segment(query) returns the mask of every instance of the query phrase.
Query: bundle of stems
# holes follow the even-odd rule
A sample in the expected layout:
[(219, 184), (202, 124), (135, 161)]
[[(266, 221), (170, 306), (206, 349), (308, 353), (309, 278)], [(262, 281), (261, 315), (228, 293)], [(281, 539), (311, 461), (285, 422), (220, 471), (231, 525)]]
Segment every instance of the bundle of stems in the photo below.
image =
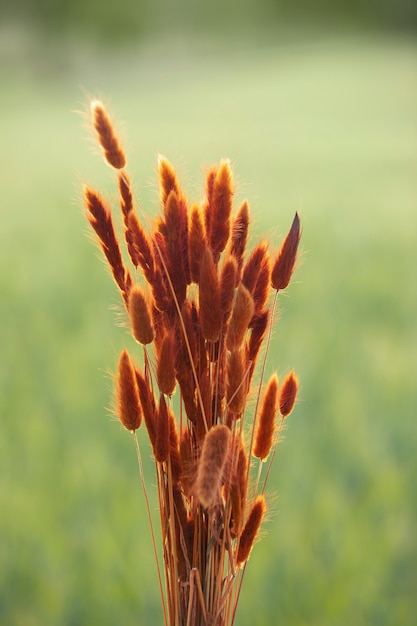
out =
[[(162, 156), (157, 159), (162, 212), (151, 232), (146, 232), (135, 207), (125, 154), (109, 116), (101, 101), (91, 103), (92, 122), (107, 163), (116, 171), (125, 242), (131, 268), (126, 267), (110, 209), (99, 193), (87, 185), (84, 189), (86, 216), (94, 230), (123, 299), (130, 328), (143, 353), (138, 365), (124, 348), (119, 358), (115, 387), (117, 415), (124, 427), (133, 434), (151, 529), (165, 626), (231, 626), (234, 622), (246, 564), (267, 510), (265, 487), (284, 421), (294, 407), (299, 382), (292, 370), (279, 385), (276, 373), (265, 383), (265, 366), (278, 292), (287, 287), (295, 266), (300, 235), (298, 213), (275, 258), (271, 260), (266, 242), (261, 240), (248, 255), (246, 250), (249, 228), (249, 206), (245, 200), (233, 214), (233, 181), (228, 160), (208, 169), (204, 201), (189, 205), (172, 165)], [(144, 479), (137, 432), (144, 421), (154, 457), (160, 519), (162, 547), (158, 548)], [(255, 367), (259, 357), (260, 369), (253, 384)]]

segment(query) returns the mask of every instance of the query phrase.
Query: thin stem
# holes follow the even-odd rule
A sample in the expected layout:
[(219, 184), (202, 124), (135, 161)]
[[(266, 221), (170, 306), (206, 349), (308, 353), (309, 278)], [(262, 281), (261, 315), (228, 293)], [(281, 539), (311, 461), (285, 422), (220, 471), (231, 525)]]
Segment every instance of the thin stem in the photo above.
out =
[(160, 568), (158, 555), (150, 508), (149, 499), (147, 494), (140, 451), (139, 444), (136, 431), (132, 431), (134, 439), (140, 474), (145, 500), (148, 518), (150, 526), (153, 549), (156, 563), (158, 580), (164, 617), (164, 622), (165, 626), (168, 626), (168, 621), (167, 617), (166, 606), (163, 588)]

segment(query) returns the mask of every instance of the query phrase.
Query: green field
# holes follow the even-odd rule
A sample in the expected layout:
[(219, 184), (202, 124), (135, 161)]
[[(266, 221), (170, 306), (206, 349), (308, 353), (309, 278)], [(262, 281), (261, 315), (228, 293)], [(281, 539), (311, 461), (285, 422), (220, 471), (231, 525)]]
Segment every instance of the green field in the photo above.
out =
[[(412, 40), (364, 36), (339, 38), (329, 36), (302, 43), (228, 51), (136, 53), (76, 64), (66, 73), (1, 69), (0, 134), (1, 139), (0, 316), (0, 623), (6, 626), (101, 626), (162, 624), (153, 558), (133, 442), (110, 415), (112, 376), (120, 349), (129, 341), (126, 330), (115, 325), (118, 294), (87, 232), (80, 201), (83, 181), (99, 187), (110, 198), (116, 198), (112, 172), (103, 164), (85, 123), (88, 95), (103, 96), (122, 128), (137, 196), (150, 219), (157, 213), (156, 154), (161, 151), (177, 168), (190, 198), (202, 197), (203, 167), (229, 156), (237, 181), (236, 199), (249, 198), (256, 237), (266, 234), (276, 248), (298, 209), (303, 223), (302, 257), (292, 285), (283, 299), (268, 364), (282, 375), (294, 366), (301, 380), (300, 398), (276, 460), (270, 485), (274, 512), (248, 566), (236, 626), (412, 626), (417, 610), (417, 452), (417, 200), (416, 45)], [(145, 458), (149, 455), (141, 432)]]

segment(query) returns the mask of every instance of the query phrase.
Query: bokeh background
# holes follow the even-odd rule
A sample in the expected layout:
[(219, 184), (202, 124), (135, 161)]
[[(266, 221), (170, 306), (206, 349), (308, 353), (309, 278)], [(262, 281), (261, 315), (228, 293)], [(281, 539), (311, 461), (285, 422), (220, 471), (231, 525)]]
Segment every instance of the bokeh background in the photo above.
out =
[(411, 0), (355, 0), (348, 3), (259, 0), (195, 2), (191, 1), (16, 0), (13, 4), (0, 0), (0, 142), (1, 148), (0, 301), (0, 623), (6, 626), (154, 625), (162, 623), (151, 544), (132, 440), (111, 417), (112, 373), (120, 350), (130, 341), (126, 330), (116, 325), (118, 294), (87, 234), (81, 203), (81, 185), (87, 181), (115, 200), (114, 178), (95, 147), (87, 120), (89, 97), (102, 96), (119, 125), (129, 157), (129, 168), (143, 212), (151, 219), (157, 213), (156, 156), (161, 151), (175, 166), (191, 199), (201, 198), (204, 167), (229, 156), (237, 182), (236, 199), (250, 199), (255, 240), (266, 233), (275, 250), (298, 209), (303, 222), (302, 255), (293, 283), (282, 299), (268, 366), (283, 375), (294, 366), (301, 380), (300, 401), (289, 422), (270, 480), (273, 514), (249, 564), (236, 624), (240, 626), (301, 625), (334, 626), (406, 626), (414, 623), (417, 607), (416, 485), (417, 393), (417, 123), (417, 5)]

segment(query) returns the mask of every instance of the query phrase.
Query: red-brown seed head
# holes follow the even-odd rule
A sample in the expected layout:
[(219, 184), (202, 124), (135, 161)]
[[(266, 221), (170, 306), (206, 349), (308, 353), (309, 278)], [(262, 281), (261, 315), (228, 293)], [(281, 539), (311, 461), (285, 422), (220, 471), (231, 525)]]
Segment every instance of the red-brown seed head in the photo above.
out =
[(229, 162), (225, 160), (220, 163), (215, 177), (213, 186), (210, 221), (209, 241), (215, 263), (217, 264), (220, 254), (224, 249), (229, 239), (230, 233), (230, 217), (232, 208), (233, 190), (232, 176)]
[(236, 259), (238, 266), (238, 275), (240, 275), (243, 262), (244, 253), (245, 253), (249, 227), (249, 207), (248, 202), (244, 200), (237, 213), (233, 221), (230, 244), (230, 252)]
[(175, 342), (174, 331), (171, 329), (165, 333), (165, 334), (161, 341), (157, 356), (157, 380), (160, 391), (170, 397), (174, 392), (176, 384), (175, 365)]
[(98, 139), (103, 151), (105, 159), (109, 165), (116, 169), (123, 169), (126, 165), (126, 158), (113, 126), (112, 122), (103, 105), (100, 101), (94, 100), (91, 104), (91, 110), (93, 119), (93, 123)]
[(226, 345), (229, 350), (239, 347), (242, 343), (250, 322), (254, 313), (254, 302), (251, 294), (245, 286), (241, 283), (238, 287), (226, 337)]
[(291, 413), (294, 407), (296, 399), (299, 383), (298, 378), (292, 370), (284, 380), (280, 390), (279, 397), (279, 408), (281, 415), (285, 418)]
[(154, 332), (150, 313), (146, 297), (141, 288), (137, 284), (130, 289), (128, 308), (131, 324), (132, 333), (135, 338), (140, 344), (144, 345), (152, 343), (154, 336)]
[(189, 263), (192, 282), (198, 283), (200, 278), (200, 269), (201, 259), (207, 246), (204, 229), (202, 215), (199, 206), (196, 204), (191, 207), (191, 217), (189, 225), (189, 234), (188, 238), (189, 250)]
[(261, 494), (256, 499), (251, 509), (247, 520), (240, 537), (238, 551), (236, 557), (236, 564), (238, 567), (244, 564), (248, 559), (266, 511), (266, 506), (265, 497)]
[(243, 350), (235, 348), (228, 354), (227, 363), (227, 392), (226, 394), (228, 410), (239, 416), (241, 415), (245, 407), (248, 390), (248, 381), (245, 377), (246, 373), (245, 368), (245, 356)]
[(220, 292), (217, 269), (213, 259), (213, 256), (209, 248), (206, 248), (201, 260), (200, 269), (199, 292), (199, 308), (201, 327), (201, 331), (205, 339), (209, 341), (214, 342), (218, 340), (220, 332), (222, 320), (222, 313), (220, 307)]
[(234, 256), (230, 255), (225, 260), (222, 267), (220, 277), (220, 303), (221, 309), (227, 318), (231, 311), (235, 295), (235, 288), (237, 273), (237, 263)]
[(178, 198), (181, 194), (180, 185), (174, 168), (164, 156), (160, 155), (158, 157), (158, 170), (160, 186), (161, 201), (163, 206), (172, 190), (177, 194)]
[(229, 450), (230, 435), (231, 435), (229, 428), (224, 425), (217, 425), (208, 431), (204, 439), (201, 455), (198, 465), (196, 481), (196, 492), (199, 502), (206, 508), (210, 508), (219, 497), (222, 478)]
[(300, 221), (297, 211), (296, 213), (291, 228), (282, 244), (272, 268), (271, 283), (273, 288), (277, 290), (283, 290), (288, 286), (294, 269), (297, 257), (297, 252), (301, 234), (300, 231)]
[(256, 245), (244, 267), (242, 277), (242, 282), (252, 295), (253, 294), (258, 280), (259, 275), (262, 269), (269, 261), (268, 247), (267, 242), (263, 241)]
[(122, 258), (119, 244), (116, 236), (110, 209), (99, 194), (92, 187), (84, 186), (84, 200), (86, 208), (86, 216), (88, 220), (98, 237), (100, 245), (112, 271), (114, 279), (122, 292), (126, 303), (131, 284), (131, 277), (129, 272), (125, 269)]
[(120, 421), (125, 428), (130, 431), (134, 431), (140, 427), (142, 419), (142, 411), (139, 399), (139, 394), (136, 379), (135, 370), (127, 351), (123, 350), (119, 358), (117, 380), (117, 389), (116, 393), (117, 401), (117, 414)]
[(277, 399), (278, 393), (278, 379), (275, 373), (269, 381), (264, 394), (256, 431), (255, 440), (253, 451), (254, 456), (264, 461), (268, 456), (272, 445), (275, 428), (275, 421), (278, 405)]

